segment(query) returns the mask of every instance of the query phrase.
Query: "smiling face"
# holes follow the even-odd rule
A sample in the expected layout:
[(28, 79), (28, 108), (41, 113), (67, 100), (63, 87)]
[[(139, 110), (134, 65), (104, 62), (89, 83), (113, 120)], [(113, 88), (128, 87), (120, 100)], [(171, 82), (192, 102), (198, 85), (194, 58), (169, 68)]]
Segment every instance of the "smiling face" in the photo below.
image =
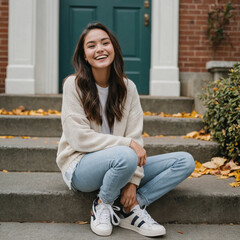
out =
[(113, 46), (108, 34), (104, 31), (100, 29), (93, 29), (87, 34), (85, 38), (84, 45), (85, 60), (91, 65), (92, 69), (106, 69), (110, 68), (115, 56), (115, 54)]

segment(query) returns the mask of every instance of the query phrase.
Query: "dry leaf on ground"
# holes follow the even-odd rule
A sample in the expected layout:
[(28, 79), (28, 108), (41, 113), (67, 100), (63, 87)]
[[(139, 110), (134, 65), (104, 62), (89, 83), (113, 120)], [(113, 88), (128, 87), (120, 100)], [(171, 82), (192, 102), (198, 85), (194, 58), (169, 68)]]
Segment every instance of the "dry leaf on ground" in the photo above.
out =
[(217, 176), (218, 178), (216, 179), (226, 179), (231, 177), (235, 177), (236, 182), (230, 183), (229, 185), (233, 187), (239, 187), (240, 185), (240, 167), (235, 163), (231, 160), (230, 162), (226, 163), (225, 164), (226, 160), (225, 158), (215, 157), (216, 158), (212, 158), (209, 162), (203, 164), (199, 163), (201, 162), (195, 161), (195, 169), (189, 178), (195, 178), (199, 177), (203, 175), (208, 175), (208, 174)]
[(53, 110), (49, 109), (48, 111), (42, 110), (44, 109), (32, 110), (26, 110), (24, 106), (19, 106), (18, 108), (14, 109), (11, 111), (6, 111), (4, 108), (0, 109), (0, 115), (25, 115), (36, 116), (53, 115), (61, 115), (61, 112), (57, 111), (58, 110)]
[(195, 110), (190, 113), (186, 113), (184, 112), (180, 113), (170, 114), (162, 112), (160, 114), (149, 112), (151, 111), (147, 111), (143, 113), (145, 117), (146, 116), (152, 116), (167, 117), (183, 118), (200, 118), (204, 117), (200, 114), (198, 114)]
[(197, 131), (193, 131), (184, 136), (181, 137), (183, 138), (191, 138), (200, 140), (209, 141), (210, 141), (211, 137), (209, 133), (206, 133), (204, 129), (200, 130), (199, 132)]

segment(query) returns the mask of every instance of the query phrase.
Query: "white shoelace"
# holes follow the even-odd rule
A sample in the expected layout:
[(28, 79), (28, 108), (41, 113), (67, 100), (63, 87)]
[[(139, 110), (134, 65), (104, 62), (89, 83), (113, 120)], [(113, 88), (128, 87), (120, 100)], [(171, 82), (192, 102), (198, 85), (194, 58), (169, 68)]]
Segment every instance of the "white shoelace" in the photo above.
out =
[(110, 223), (110, 217), (111, 219), (112, 224), (116, 226), (119, 225), (120, 221), (120, 219), (116, 213), (115, 214), (114, 210), (119, 211), (120, 209), (119, 207), (115, 206), (111, 206), (110, 204), (100, 203), (96, 206), (97, 214), (96, 212), (93, 205), (92, 209), (94, 213), (97, 217), (98, 220), (99, 218), (99, 223), (107, 224)]
[(143, 208), (145, 209), (141, 209), (141, 207), (137, 212), (140, 218), (141, 216), (146, 223), (151, 225), (152, 224), (158, 224), (149, 214), (146, 210), (146, 207)]

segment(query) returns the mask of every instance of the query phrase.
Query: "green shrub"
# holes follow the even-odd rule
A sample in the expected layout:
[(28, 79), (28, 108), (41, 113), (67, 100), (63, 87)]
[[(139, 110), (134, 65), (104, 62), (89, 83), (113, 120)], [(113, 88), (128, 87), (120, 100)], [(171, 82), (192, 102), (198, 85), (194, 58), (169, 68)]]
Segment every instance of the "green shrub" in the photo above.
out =
[(236, 64), (230, 71), (227, 78), (222, 78), (210, 84), (206, 89), (206, 91), (201, 97), (207, 109), (204, 115), (205, 128), (210, 134), (213, 140), (220, 144), (220, 154), (228, 159), (234, 159), (240, 163), (240, 62)]

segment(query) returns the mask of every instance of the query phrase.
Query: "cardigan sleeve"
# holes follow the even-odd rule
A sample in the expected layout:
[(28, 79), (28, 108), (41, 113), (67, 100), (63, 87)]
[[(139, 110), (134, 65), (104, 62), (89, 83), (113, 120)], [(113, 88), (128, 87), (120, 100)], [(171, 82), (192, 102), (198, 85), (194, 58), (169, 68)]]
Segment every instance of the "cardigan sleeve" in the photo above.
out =
[(64, 84), (63, 91), (62, 116), (62, 122), (63, 132), (68, 142), (72, 148), (76, 151), (83, 152), (83, 153), (92, 152), (104, 149), (110, 147), (120, 145), (125, 146), (129, 146), (131, 141), (131, 137), (126, 137), (110, 135), (97, 132), (90, 128), (90, 123), (86, 116), (82, 105), (75, 87), (75, 77), (69, 77)]
[[(143, 132), (143, 113), (142, 108), (140, 102), (140, 100), (135, 84), (133, 84), (134, 86), (132, 100), (130, 110), (128, 117), (125, 134), (124, 136), (125, 136), (132, 139), (137, 142), (137, 143), (143, 147), (142, 130)], [(138, 166), (130, 182), (133, 183), (138, 186), (140, 182), (144, 175), (143, 167)]]

